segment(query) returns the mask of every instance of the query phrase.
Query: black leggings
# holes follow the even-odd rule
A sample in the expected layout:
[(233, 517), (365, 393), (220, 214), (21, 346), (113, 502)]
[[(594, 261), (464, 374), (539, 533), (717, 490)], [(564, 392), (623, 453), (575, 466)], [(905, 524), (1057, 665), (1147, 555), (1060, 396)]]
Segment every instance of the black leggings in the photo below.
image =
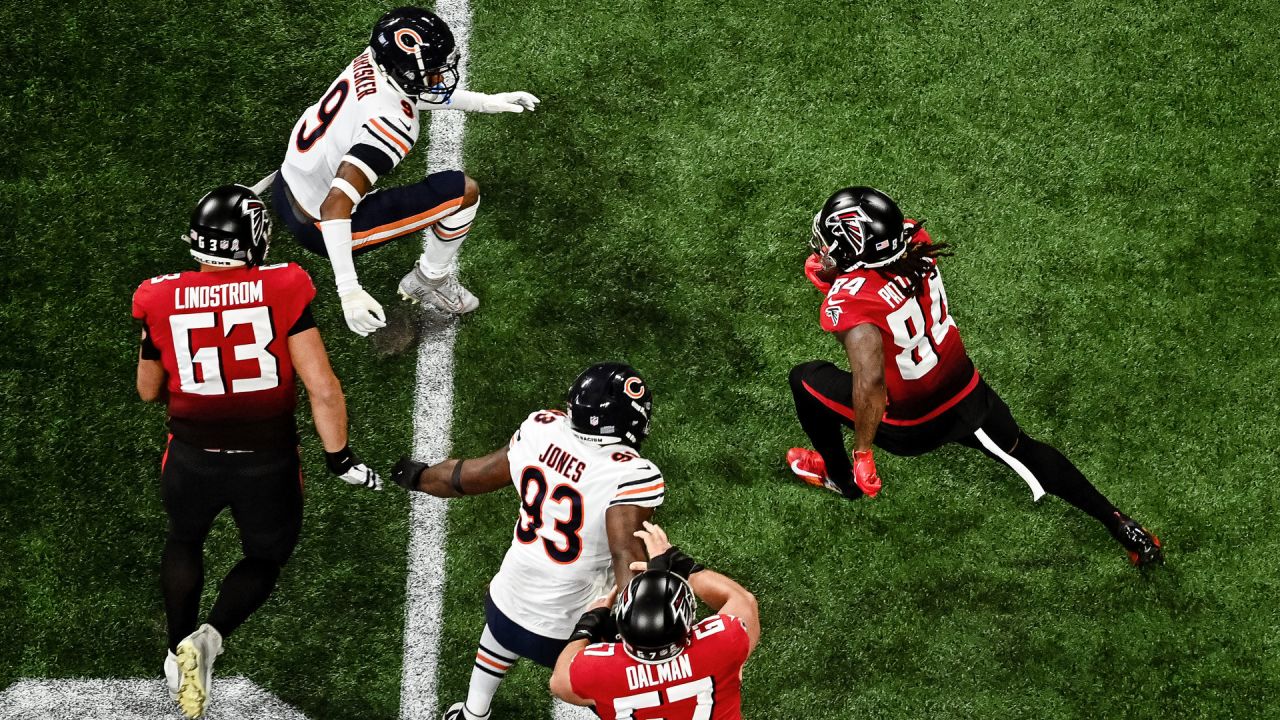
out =
[(211, 452), (171, 439), (162, 470), (162, 499), (170, 521), (162, 559), (161, 582), (164, 595), (170, 650), (197, 628), (203, 579), (203, 545), (217, 516), (228, 507), (239, 531), (244, 558), (225, 577), (207, 621), (225, 637), (235, 630), (271, 595), (280, 571), (298, 543), (302, 519), (302, 490), (297, 449), (240, 453)]
[[(935, 418), (919, 425), (904, 426), (880, 423), (873, 444), (893, 454), (905, 456), (920, 455), (952, 442), (974, 448), (1012, 468), (1032, 487), (1038, 486), (1087, 513), (1112, 530), (1117, 523), (1116, 509), (1061, 452), (1049, 445), (1030, 437), (1020, 429), (1003, 400), (983, 380), (961, 401)], [(790, 383), (798, 418), (815, 449), (822, 455), (829, 478), (852, 496), (860, 494), (852, 480), (852, 464), (844, 443), (843, 428), (853, 428), (855, 412), (852, 406), (853, 375), (824, 360), (797, 365), (790, 373)]]

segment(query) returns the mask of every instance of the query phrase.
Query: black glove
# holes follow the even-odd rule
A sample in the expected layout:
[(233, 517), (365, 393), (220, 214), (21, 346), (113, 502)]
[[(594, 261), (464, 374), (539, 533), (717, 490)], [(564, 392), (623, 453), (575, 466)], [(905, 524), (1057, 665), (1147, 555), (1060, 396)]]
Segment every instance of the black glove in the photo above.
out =
[(403, 456), (396, 464), (393, 469), (392, 479), (397, 484), (409, 491), (417, 490), (421, 473), (428, 468), (429, 464), (416, 461), (408, 456)]
[(648, 570), (662, 570), (674, 573), (687, 580), (693, 574), (706, 568), (675, 546), (671, 546), (661, 554), (652, 558), (648, 562)]
[(326, 452), (326, 463), (330, 472), (344, 480), (348, 484), (357, 485), (374, 490), (382, 490), (382, 481), (378, 474), (366, 465), (353, 453), (348, 445), (338, 452)]
[(596, 608), (583, 614), (576, 625), (568, 641), (585, 640), (591, 643), (610, 641), (617, 637), (617, 627), (610, 608)]

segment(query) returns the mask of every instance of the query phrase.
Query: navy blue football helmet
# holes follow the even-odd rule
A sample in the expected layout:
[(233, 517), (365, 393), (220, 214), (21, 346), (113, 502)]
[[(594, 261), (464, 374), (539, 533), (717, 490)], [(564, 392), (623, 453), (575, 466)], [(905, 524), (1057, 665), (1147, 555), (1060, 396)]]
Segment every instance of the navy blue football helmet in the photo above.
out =
[(374, 62), (384, 73), (402, 95), (420, 102), (432, 104), (445, 104), (457, 87), (459, 79), (459, 56), (453, 34), (445, 21), (430, 11), (414, 7), (400, 7), (389, 12), (378, 20), (373, 29), (370, 41)]
[(617, 437), (636, 449), (648, 435), (652, 406), (652, 395), (639, 373), (629, 365), (609, 362), (596, 364), (583, 371), (573, 383), (567, 395), (567, 412), (571, 426), (575, 431), (587, 435)]

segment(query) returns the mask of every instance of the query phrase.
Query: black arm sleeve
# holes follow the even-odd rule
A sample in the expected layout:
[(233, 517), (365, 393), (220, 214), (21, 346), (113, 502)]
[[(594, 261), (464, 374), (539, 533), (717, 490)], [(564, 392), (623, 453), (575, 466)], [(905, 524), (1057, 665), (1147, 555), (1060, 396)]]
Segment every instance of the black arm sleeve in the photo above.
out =
[(311, 311), (309, 303), (303, 310), (298, 319), (290, 329), (287, 335), (292, 336), (316, 327), (315, 321)]
[[(395, 166), (396, 162), (387, 152), (366, 144), (356, 144), (348, 151), (348, 155), (357, 158), (364, 163), (380, 177), (390, 172)], [(377, 178), (370, 178), (371, 182)]]
[(144, 323), (141, 344), (141, 359), (157, 361), (161, 360), (161, 353), (151, 339), (149, 330)]

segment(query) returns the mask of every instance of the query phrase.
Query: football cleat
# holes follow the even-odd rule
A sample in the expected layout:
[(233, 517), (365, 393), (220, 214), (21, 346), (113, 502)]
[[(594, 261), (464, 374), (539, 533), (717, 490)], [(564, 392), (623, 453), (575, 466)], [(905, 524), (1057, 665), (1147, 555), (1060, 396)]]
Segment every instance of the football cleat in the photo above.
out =
[(178, 644), (176, 655), (178, 667), (181, 675), (177, 701), (182, 712), (189, 718), (197, 718), (204, 715), (210, 698), (212, 670), (215, 659), (222, 651), (222, 637), (216, 629), (206, 623)]
[(459, 283), (455, 275), (451, 273), (439, 279), (428, 278), (416, 263), (412, 270), (402, 278), (398, 287), (401, 298), (416, 303), (429, 304), (444, 312), (459, 315), (471, 312), (478, 308), (480, 300)]
[(477, 716), (466, 710), (464, 701), (454, 704), (448, 708), (442, 716), (442, 720), (488, 720), (491, 715), (491, 711), (486, 713), (482, 716)]
[(1158, 537), (1151, 533), (1131, 518), (1117, 512), (1116, 516), (1120, 521), (1113, 533), (1116, 538), (1126, 549), (1133, 565), (1140, 567), (1163, 562), (1162, 546)]
[(182, 675), (178, 663), (177, 657), (173, 651), (168, 651), (164, 663), (164, 671), (167, 687), (171, 700), (175, 702), (178, 701)]
[(790, 469), (799, 479), (812, 486), (823, 488), (839, 493), (840, 491), (826, 476), (825, 462), (817, 451), (796, 447), (789, 450), (786, 456), (786, 460)]

